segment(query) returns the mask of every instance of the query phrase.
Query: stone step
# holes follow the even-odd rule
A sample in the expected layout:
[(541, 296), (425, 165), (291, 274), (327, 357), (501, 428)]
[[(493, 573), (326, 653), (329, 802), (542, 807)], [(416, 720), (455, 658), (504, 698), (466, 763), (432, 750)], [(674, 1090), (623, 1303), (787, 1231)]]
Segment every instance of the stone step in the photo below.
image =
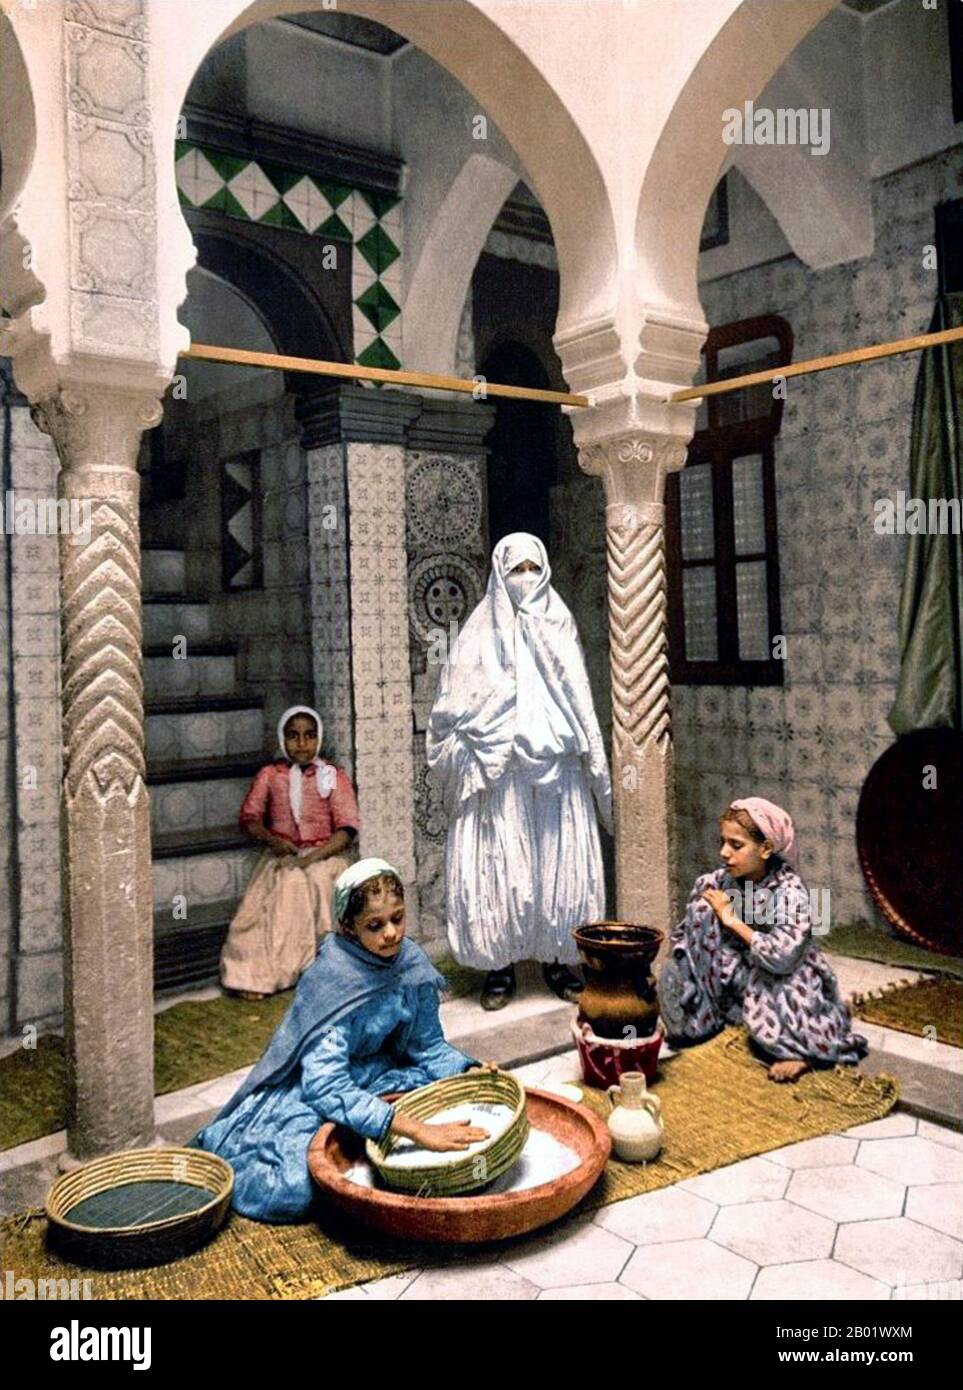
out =
[(149, 764), (155, 759), (170, 762), (178, 759), (193, 760), (210, 757), (257, 755), (263, 747), (263, 700), (258, 697), (203, 697), (196, 699), (150, 701), (146, 707), (146, 751)]
[(152, 837), (152, 856), (155, 862), (166, 859), (190, 857), (212, 852), (252, 847), (252, 842), (241, 830), (236, 820), (228, 820), (206, 828), (191, 831), (183, 827), (167, 832), (161, 832)]
[(177, 697), (220, 696), (232, 695), (236, 688), (236, 646), (229, 643), (189, 643), (184, 658), (174, 656), (169, 645), (147, 646), (144, 651), (144, 674), (145, 696), (147, 700)]
[(222, 778), (252, 778), (266, 760), (258, 754), (233, 755), (185, 760), (155, 760), (151, 762), (147, 774), (147, 783), (151, 787), (173, 782), (206, 781)]
[(208, 600), (199, 596), (166, 594), (159, 596), (144, 596), (143, 601), (143, 641), (145, 646), (164, 646), (171, 650), (174, 639), (179, 637), (191, 642), (208, 642), (211, 638), (211, 606)]
[(182, 782), (170, 782), (150, 787), (151, 826), (152, 842), (156, 845), (159, 836), (180, 831), (196, 832), (216, 829), (235, 822), (251, 780), (248, 775), (235, 778), (220, 778)]
[(179, 847), (173, 844), (175, 836), (159, 835), (153, 843), (154, 908), (170, 911), (175, 903), (186, 905), (188, 920), (196, 908), (218, 902), (238, 902), (243, 894), (260, 851), (234, 827), (223, 827), (216, 830), (197, 832), (182, 838)]
[(184, 550), (159, 547), (142, 547), (141, 556), (141, 587), (144, 594), (153, 596), (183, 593), (186, 587), (186, 555)]
[(169, 906), (154, 910), (154, 984), (155, 992), (218, 982), (220, 952), (236, 907), (236, 900), (196, 904), (188, 909), (186, 919), (175, 918)]

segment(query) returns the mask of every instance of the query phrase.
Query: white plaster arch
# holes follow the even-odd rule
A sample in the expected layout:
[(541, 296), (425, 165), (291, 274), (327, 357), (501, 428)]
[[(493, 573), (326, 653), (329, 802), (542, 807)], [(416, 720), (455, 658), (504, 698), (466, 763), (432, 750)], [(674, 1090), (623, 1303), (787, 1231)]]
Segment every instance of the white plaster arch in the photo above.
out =
[(474, 269), (495, 219), (518, 180), (517, 172), (483, 154), (470, 155), (451, 186), (421, 247), (405, 302), (405, 363), (426, 371), (450, 373), (454, 366), (461, 315)]
[(796, 256), (814, 271), (872, 255), (874, 237), (870, 183), (850, 168), (829, 167), (823, 159), (815, 159), (802, 147), (782, 148), (757, 146), (741, 152), (735, 164), (775, 218)]
[[(561, 318), (592, 319), (614, 314), (616, 250), (614, 219), (604, 178), (577, 121), (551, 82), (508, 31), (515, 10), (526, 36), (533, 25), (525, 3), (498, 14), (492, 0), (346, 0), (338, 8), (393, 28), (438, 63), (469, 90), (512, 147), (551, 221), (559, 260)], [(163, 87), (154, 94), (158, 120), (158, 149), (173, 139), (176, 120), (195, 72), (212, 47), (245, 28), (290, 12), (325, 8), (321, 0), (206, 0), (202, 7), (190, 0), (170, 0), (152, 13), (153, 34), (165, 63)], [(190, 264), (182, 257), (168, 256), (167, 294), (161, 291), (161, 305), (172, 308), (184, 298), (184, 276)], [(160, 175), (163, 205), (178, 211), (179, 228), (187, 235), (186, 221), (179, 215), (172, 162)], [(171, 327), (166, 331), (169, 349), (180, 345), (179, 334)], [(460, 315), (464, 293), (453, 312)]]
[(0, 306), (14, 317), (43, 299), (43, 285), (33, 272), (33, 261), (27, 241), (18, 228), (18, 204), (34, 162), (37, 141), (35, 108), (30, 76), (15, 28), (7, 14), (0, 10), (0, 155), (2, 159), (2, 183), (0, 187)]
[(781, 0), (777, 6), (769, 0), (742, 0), (722, 23), (687, 77), (669, 115), (643, 179), (638, 202), (635, 235), (639, 298), (691, 318), (701, 316), (697, 285), (699, 240), (706, 206), (731, 151), (722, 138), (722, 112), (756, 98), (809, 31), (832, 10), (838, 0)]

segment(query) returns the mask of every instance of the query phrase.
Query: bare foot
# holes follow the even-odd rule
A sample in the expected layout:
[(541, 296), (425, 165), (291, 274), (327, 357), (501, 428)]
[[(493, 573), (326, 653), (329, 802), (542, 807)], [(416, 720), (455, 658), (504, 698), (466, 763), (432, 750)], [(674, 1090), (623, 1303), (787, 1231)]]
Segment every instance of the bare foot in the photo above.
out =
[(802, 1075), (810, 1069), (807, 1062), (800, 1060), (783, 1060), (772, 1063), (768, 1071), (769, 1079), (779, 1083), (794, 1083)]

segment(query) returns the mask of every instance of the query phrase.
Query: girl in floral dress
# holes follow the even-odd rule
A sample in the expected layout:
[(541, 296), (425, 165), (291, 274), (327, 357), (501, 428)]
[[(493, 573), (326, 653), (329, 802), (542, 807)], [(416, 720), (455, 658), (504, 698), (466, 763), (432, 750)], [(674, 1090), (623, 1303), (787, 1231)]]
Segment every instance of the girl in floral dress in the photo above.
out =
[(792, 819), (783, 809), (760, 797), (735, 800), (720, 817), (722, 868), (697, 878), (683, 920), (670, 934), (669, 954), (657, 984), (662, 1015), (671, 1042), (685, 1044), (706, 1040), (729, 1023), (744, 1023), (753, 1044), (770, 1062), (768, 1076), (775, 1082), (792, 1082), (813, 1066), (858, 1063), (868, 1050), (866, 1038), (854, 1033), (831, 966), (812, 940), (808, 890), (795, 869), (795, 837)]

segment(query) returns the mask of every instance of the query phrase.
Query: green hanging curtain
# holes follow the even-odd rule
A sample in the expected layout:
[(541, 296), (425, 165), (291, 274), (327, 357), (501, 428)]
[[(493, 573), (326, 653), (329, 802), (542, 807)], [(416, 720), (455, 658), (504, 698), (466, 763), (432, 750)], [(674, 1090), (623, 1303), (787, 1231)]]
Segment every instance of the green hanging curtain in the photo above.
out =
[[(899, 612), (901, 667), (895, 702), (888, 719), (897, 735), (925, 728), (948, 727), (963, 731), (963, 534), (910, 534)], [(963, 404), (963, 344), (955, 342), (923, 350), (916, 387), (912, 426), (909, 498), (958, 498), (963, 509), (963, 440), (961, 436), (961, 408)], [(929, 331), (938, 331), (963, 324), (963, 293), (940, 294)]]

